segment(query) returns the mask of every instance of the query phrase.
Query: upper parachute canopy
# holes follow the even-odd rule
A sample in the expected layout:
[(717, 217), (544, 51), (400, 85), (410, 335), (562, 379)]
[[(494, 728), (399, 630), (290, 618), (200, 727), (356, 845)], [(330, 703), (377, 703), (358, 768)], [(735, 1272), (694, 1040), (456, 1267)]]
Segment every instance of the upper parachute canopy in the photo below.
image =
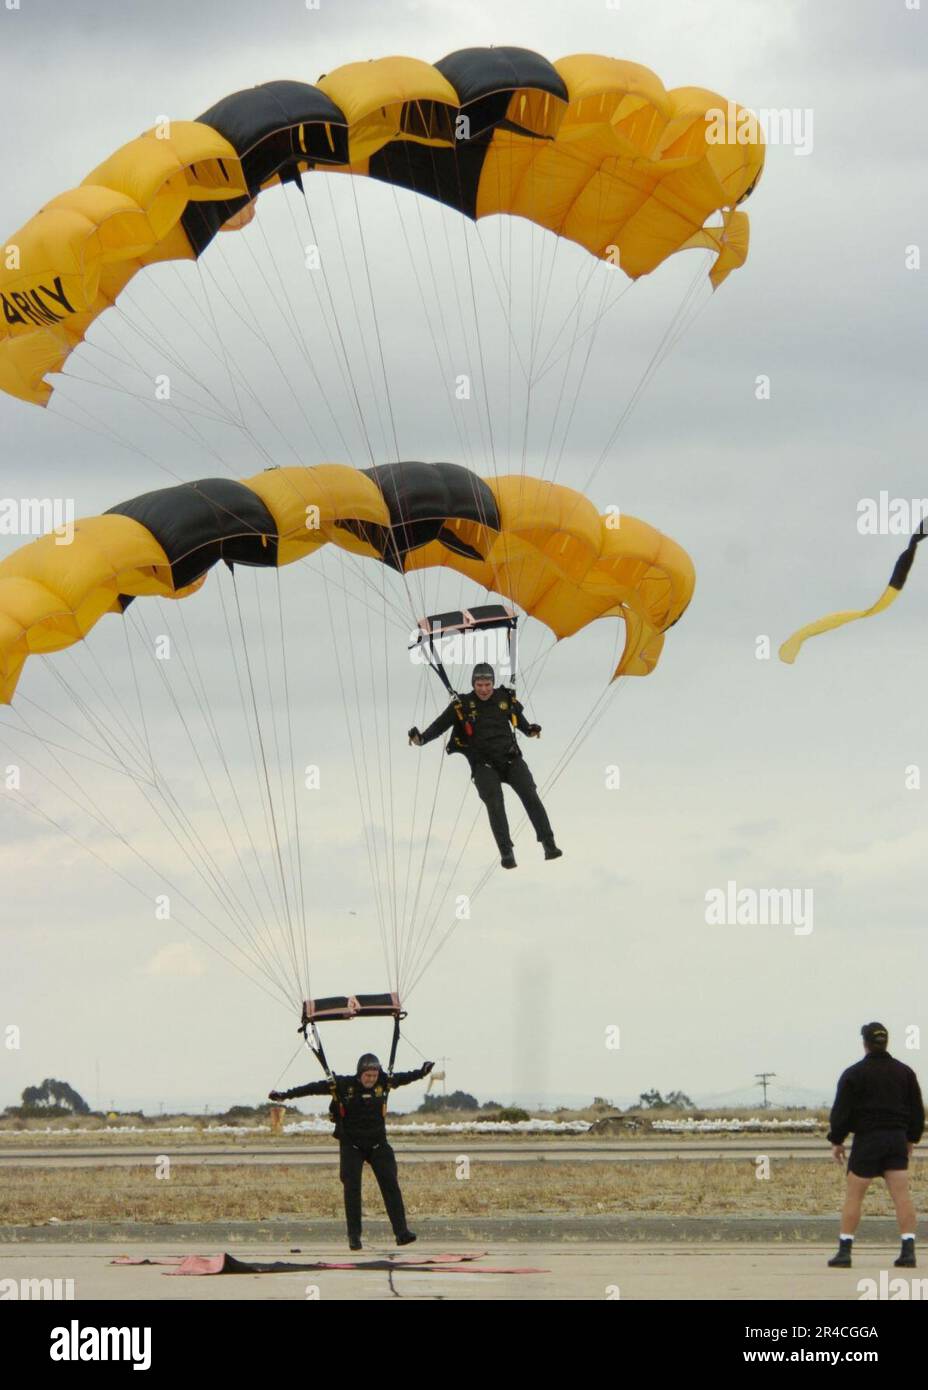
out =
[(260, 191), (314, 171), (367, 176), (435, 199), (473, 219), (499, 213), (523, 217), (619, 265), (632, 278), (647, 274), (680, 249), (703, 247), (717, 252), (710, 275), (714, 287), (746, 260), (749, 220), (735, 208), (753, 190), (763, 168), (764, 150), (757, 122), (747, 111), (702, 88), (665, 89), (656, 75), (636, 64), (597, 55), (576, 55), (552, 63), (527, 49), (506, 47), (460, 50), (434, 64), (399, 56), (346, 65), (310, 84), (280, 80), (230, 95), (195, 120), (166, 122), (121, 147), (77, 187), (60, 194), (6, 242), (0, 278), (0, 390), (45, 405), (53, 390), (44, 377), (59, 370), (97, 316), (111, 306), (138, 270), (155, 262), (198, 258), (219, 230), (238, 230), (249, 223)]
[(51, 534), (31, 542), (0, 561), (0, 702), (10, 703), (27, 656), (66, 648), (85, 638), (104, 613), (123, 613), (133, 598), (150, 595), (181, 599), (198, 589), (217, 561), (273, 568), (304, 558), (328, 543), (404, 572), (445, 565), (507, 598), (564, 638), (600, 617), (622, 617), (626, 625), (625, 647), (615, 675), (647, 675), (658, 661), (665, 631), (679, 619), (694, 593), (693, 564), (680, 546), (647, 524), (628, 516), (600, 516), (590, 501), (572, 489), (522, 475), (482, 479), (457, 464), (401, 462), (360, 470), (339, 464), (269, 469), (248, 480), (206, 479), (148, 493), (76, 523), (70, 544)]

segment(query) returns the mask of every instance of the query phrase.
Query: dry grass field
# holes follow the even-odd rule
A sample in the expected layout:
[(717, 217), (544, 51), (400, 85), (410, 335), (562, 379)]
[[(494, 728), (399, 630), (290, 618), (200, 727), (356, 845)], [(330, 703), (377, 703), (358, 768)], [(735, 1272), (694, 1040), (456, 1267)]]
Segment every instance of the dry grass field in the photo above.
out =
[[(411, 1215), (453, 1216), (652, 1214), (707, 1216), (822, 1215), (839, 1209), (844, 1175), (837, 1165), (772, 1157), (770, 1179), (757, 1179), (753, 1161), (673, 1160), (651, 1163), (597, 1161), (507, 1164), (473, 1155), (468, 1179), (458, 1179), (453, 1160), (401, 1165), (402, 1186)], [(53, 1219), (171, 1223), (183, 1221), (236, 1221), (336, 1217), (343, 1211), (337, 1169), (286, 1165), (204, 1167), (184, 1164), (181, 1156), (172, 1162), (170, 1178), (156, 1178), (154, 1164), (57, 1169), (5, 1168), (0, 1201), (0, 1225), (42, 1225)], [(913, 1193), (921, 1210), (928, 1201), (928, 1165), (921, 1161), (912, 1170)], [(867, 1199), (867, 1214), (893, 1214), (883, 1183), (875, 1182)], [(365, 1205), (370, 1216), (383, 1214), (373, 1174), (365, 1173)]]

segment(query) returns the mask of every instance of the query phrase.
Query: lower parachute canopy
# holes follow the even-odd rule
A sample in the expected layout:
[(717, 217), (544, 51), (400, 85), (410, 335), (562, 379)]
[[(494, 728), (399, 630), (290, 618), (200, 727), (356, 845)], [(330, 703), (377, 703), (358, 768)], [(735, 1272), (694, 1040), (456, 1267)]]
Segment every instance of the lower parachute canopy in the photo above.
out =
[(680, 546), (640, 519), (599, 514), (591, 502), (573, 489), (523, 475), (481, 478), (455, 463), (399, 462), (361, 470), (340, 464), (269, 469), (247, 480), (206, 479), (147, 493), (76, 523), (70, 545), (51, 534), (28, 544), (0, 561), (0, 702), (11, 702), (27, 656), (66, 648), (84, 639), (105, 613), (122, 613), (135, 598), (153, 595), (181, 599), (198, 589), (217, 561), (261, 567), (287, 566), (330, 544), (403, 573), (444, 566), (509, 599), (561, 638), (575, 634), (599, 617), (619, 617), (625, 621), (625, 645), (614, 675), (647, 675), (657, 663), (666, 631), (684, 614), (696, 583), (692, 561)]

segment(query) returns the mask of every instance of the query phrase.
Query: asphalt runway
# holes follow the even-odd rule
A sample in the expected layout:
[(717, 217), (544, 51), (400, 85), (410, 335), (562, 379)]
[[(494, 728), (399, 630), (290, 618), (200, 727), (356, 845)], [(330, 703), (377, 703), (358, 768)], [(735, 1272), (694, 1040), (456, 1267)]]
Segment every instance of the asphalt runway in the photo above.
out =
[[(672, 1160), (753, 1161), (760, 1155), (815, 1161), (830, 1161), (830, 1148), (824, 1140), (815, 1136), (757, 1136), (732, 1140), (679, 1139), (622, 1141), (527, 1140), (516, 1143), (463, 1135), (453, 1145), (389, 1136), (401, 1162), (453, 1162), (459, 1155), (501, 1163), (546, 1162), (652, 1162)], [(331, 1139), (315, 1145), (295, 1143), (288, 1139), (278, 1143), (227, 1143), (203, 1145), (181, 1143), (172, 1146), (171, 1136), (164, 1136), (164, 1142), (122, 1146), (85, 1144), (75, 1148), (33, 1145), (25, 1148), (12, 1144), (0, 1145), (0, 1167), (21, 1166), (64, 1168), (87, 1166), (132, 1166), (168, 1153), (179, 1163), (209, 1166), (233, 1165), (256, 1166), (285, 1162), (290, 1166), (336, 1166), (339, 1148)]]

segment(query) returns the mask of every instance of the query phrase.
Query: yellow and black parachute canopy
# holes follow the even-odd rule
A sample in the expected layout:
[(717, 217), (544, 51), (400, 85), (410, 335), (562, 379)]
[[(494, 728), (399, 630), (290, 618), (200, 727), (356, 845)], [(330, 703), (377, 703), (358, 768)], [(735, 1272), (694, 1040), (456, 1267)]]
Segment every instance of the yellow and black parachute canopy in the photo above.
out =
[(258, 194), (277, 183), (303, 182), (311, 174), (342, 173), (367, 177), (435, 199), (474, 220), (497, 213), (525, 218), (619, 265), (632, 279), (647, 274), (678, 251), (701, 247), (716, 252), (709, 278), (715, 287), (747, 258), (748, 217), (736, 209), (757, 183), (765, 160), (760, 130), (750, 113), (710, 91), (691, 86), (668, 91), (654, 73), (631, 62), (583, 53), (552, 62), (526, 49), (503, 47), (460, 50), (434, 64), (396, 56), (346, 65), (310, 84), (281, 80), (229, 95), (194, 120), (165, 123), (121, 147), (75, 187), (59, 195), (5, 242), (6, 253), (0, 272), (0, 390), (45, 405), (52, 393), (46, 375), (59, 371), (97, 316), (114, 303), (136, 272), (158, 262), (197, 258), (221, 229), (235, 231), (249, 223)]
[(304, 559), (328, 543), (403, 573), (444, 566), (505, 597), (563, 639), (600, 617), (624, 619), (626, 644), (614, 675), (648, 675), (659, 658), (665, 633), (685, 611), (696, 583), (692, 562), (682, 547), (640, 519), (599, 514), (590, 500), (572, 489), (522, 474), (484, 479), (453, 463), (401, 462), (360, 470), (339, 463), (269, 469), (244, 481), (211, 478), (153, 491), (117, 505), (103, 515), (79, 520), (68, 545), (52, 534), (29, 543), (0, 561), (0, 701), (10, 703), (27, 657), (69, 647), (87, 637), (104, 613), (121, 614), (133, 599), (153, 595), (181, 599), (198, 589), (217, 562), (274, 568)]

